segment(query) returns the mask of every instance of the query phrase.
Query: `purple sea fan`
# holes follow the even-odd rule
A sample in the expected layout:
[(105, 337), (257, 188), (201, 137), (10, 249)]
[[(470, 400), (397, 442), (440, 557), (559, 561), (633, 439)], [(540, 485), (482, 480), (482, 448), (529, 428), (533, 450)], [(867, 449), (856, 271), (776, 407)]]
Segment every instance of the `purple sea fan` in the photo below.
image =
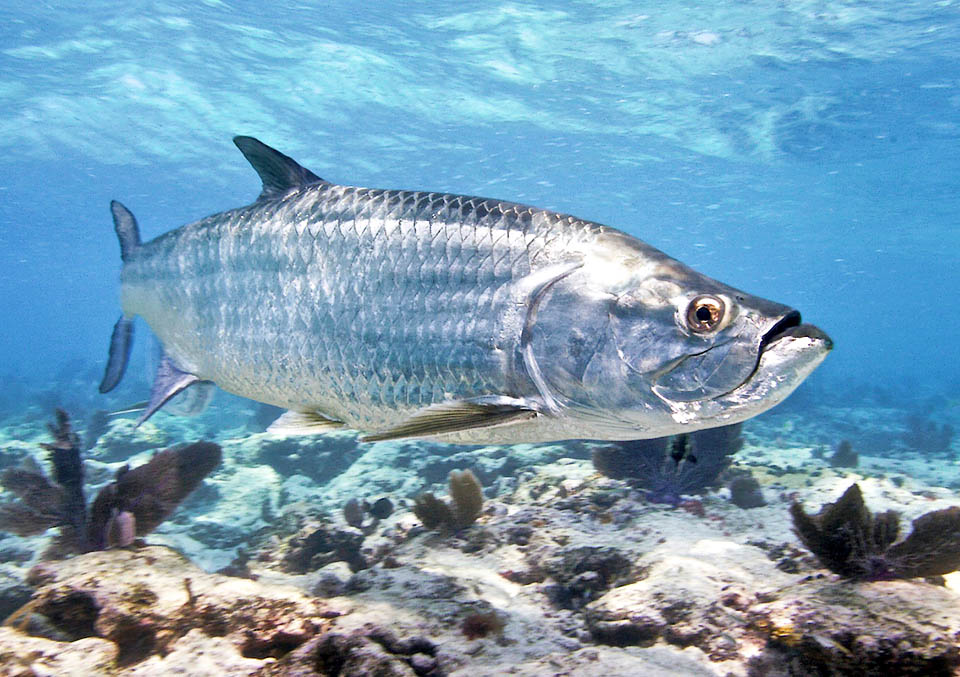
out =
[(158, 453), (147, 463), (132, 469), (125, 467), (118, 472), (114, 482), (102, 489), (91, 506), (89, 533), (92, 549), (107, 548), (110, 533), (116, 534), (121, 542), (129, 539), (131, 528), (137, 536), (144, 536), (158, 527), (220, 462), (222, 453), (219, 445), (208, 442), (197, 442), (167, 449)]
[(0, 481), (6, 489), (16, 495), (18, 500), (0, 505), (0, 529), (24, 536), (39, 534), (53, 527), (60, 527), (60, 532), (44, 556), (57, 558), (76, 552), (85, 552), (130, 544), (136, 536), (146, 535), (167, 518), (172, 512), (221, 461), (222, 451), (218, 444), (198, 442), (168, 449), (158, 453), (147, 463), (131, 470), (126, 466), (118, 472), (115, 480), (100, 491), (88, 511), (84, 496), (84, 477), (79, 438), (72, 431), (67, 413), (57, 409), (56, 424), (50, 427), (54, 442), (42, 445), (50, 454), (53, 475), (51, 479), (34, 463), (4, 471)]
[(714, 483), (721, 472), (729, 466), (731, 455), (742, 447), (740, 435), (741, 423), (670, 437), (622, 442), (597, 449), (593, 456), (594, 467), (602, 474), (619, 479), (632, 479), (644, 490), (651, 501), (676, 505), (683, 501), (682, 496), (699, 493)]

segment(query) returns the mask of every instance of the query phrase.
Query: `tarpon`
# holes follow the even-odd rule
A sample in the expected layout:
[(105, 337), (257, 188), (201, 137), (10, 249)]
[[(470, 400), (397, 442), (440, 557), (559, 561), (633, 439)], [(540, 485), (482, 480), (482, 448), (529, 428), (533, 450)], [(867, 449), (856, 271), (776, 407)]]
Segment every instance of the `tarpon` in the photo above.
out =
[(194, 384), (215, 384), (226, 391), (288, 409), (272, 429), (297, 433), (343, 428), (360, 431), (366, 441), (417, 436), (462, 443), (514, 443), (578, 438), (612, 440), (652, 438), (740, 422), (778, 404), (810, 374), (833, 346), (829, 337), (789, 307), (747, 294), (703, 275), (622, 231), (569, 215), (506, 201), (433, 192), (371, 189), (330, 183), (252, 137), (233, 139), (264, 182), (255, 203), (204, 218), (142, 244), (134, 216), (117, 201), (111, 205), (123, 261), (121, 288), (123, 314), (115, 326), (101, 392), (109, 391), (122, 379), (132, 342), (134, 315), (144, 318), (165, 349), (142, 423), (175, 394)]

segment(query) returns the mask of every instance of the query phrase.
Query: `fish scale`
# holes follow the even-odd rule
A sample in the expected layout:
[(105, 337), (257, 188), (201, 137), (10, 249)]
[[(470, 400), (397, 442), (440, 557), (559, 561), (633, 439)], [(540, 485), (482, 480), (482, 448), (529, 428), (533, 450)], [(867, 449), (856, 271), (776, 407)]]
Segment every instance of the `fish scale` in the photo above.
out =
[[(543, 227), (532, 237), (512, 206), (439, 194), (323, 186), (306, 188), (268, 206), (255, 205), (185, 227), (144, 245), (136, 260), (124, 269), (125, 313), (145, 316), (173, 359), (203, 379), (240, 394), (257, 392), (259, 398), (287, 408), (307, 407), (366, 429), (387, 426), (445, 395), (460, 399), (510, 391), (500, 365), (490, 352), (498, 308), (513, 281), (530, 273), (532, 243), (545, 237)], [(138, 300), (148, 294), (158, 298), (153, 304), (179, 308), (191, 331), (167, 330), (163, 322), (151, 323), (151, 311)], [(298, 385), (295, 376), (318, 362), (329, 367), (308, 389)], [(209, 298), (244, 299), (244, 305), (207, 304)], [(528, 392), (509, 392), (513, 397), (537, 392), (530, 382)], [(278, 365), (276, 354), (290, 355)], [(208, 267), (220, 271), (214, 275), (203, 273)]]

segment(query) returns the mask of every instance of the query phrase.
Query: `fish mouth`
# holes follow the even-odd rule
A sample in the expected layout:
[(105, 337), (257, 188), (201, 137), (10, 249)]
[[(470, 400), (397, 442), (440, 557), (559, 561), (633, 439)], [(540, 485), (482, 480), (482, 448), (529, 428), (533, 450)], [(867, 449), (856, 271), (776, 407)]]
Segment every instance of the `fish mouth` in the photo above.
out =
[(789, 338), (804, 338), (823, 343), (821, 347), (824, 351), (832, 350), (833, 342), (827, 334), (814, 325), (802, 323), (802, 318), (799, 311), (793, 310), (786, 314), (767, 331), (761, 339), (759, 346), (757, 366), (758, 368), (763, 355), (767, 351), (773, 349), (779, 341)]
[(716, 402), (735, 400), (748, 396), (770, 400), (767, 409), (783, 399), (799, 385), (826, 356), (833, 347), (833, 342), (827, 334), (813, 324), (803, 324), (800, 311), (790, 310), (771, 326), (761, 338), (757, 350), (756, 362), (748, 376), (737, 386), (726, 392), (710, 399)]
[(826, 357), (833, 347), (833, 341), (826, 333), (814, 325), (803, 323), (799, 312), (791, 309), (762, 336), (758, 349), (757, 361), (752, 373), (740, 386), (714, 401), (741, 401), (754, 400), (755, 414), (767, 409), (786, 398)]

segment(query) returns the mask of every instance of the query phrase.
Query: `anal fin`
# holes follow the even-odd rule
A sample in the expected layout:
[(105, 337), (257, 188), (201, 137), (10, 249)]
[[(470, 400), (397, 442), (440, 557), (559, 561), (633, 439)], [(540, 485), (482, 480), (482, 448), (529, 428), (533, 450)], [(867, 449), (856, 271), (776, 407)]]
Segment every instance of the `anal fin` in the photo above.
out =
[(191, 385), (201, 381), (197, 375), (185, 372), (175, 365), (168, 356), (164, 356), (159, 364), (151, 391), (151, 395), (146, 408), (137, 421), (136, 426), (140, 425), (148, 419), (173, 397)]
[(360, 437), (360, 442), (371, 442), (414, 437), (425, 437), (507, 425), (532, 419), (540, 414), (537, 410), (524, 401), (506, 397), (491, 397), (469, 400), (459, 400), (432, 405), (418, 411), (409, 418), (394, 427)]
[(343, 428), (344, 424), (314, 412), (303, 412), (288, 410), (269, 425), (266, 432), (281, 435), (306, 435), (321, 434)]

